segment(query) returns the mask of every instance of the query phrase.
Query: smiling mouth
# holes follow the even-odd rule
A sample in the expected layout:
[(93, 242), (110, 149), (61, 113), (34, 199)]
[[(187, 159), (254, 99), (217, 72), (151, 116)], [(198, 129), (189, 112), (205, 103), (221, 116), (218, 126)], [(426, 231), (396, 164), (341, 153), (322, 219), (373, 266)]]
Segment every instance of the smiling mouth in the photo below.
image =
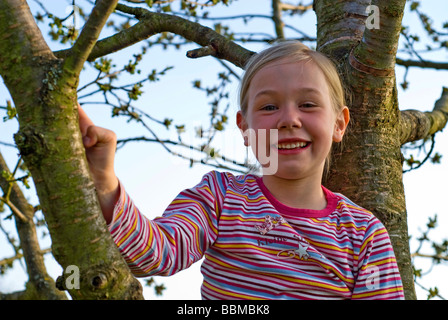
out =
[(309, 142), (295, 142), (293, 143), (290, 142), (286, 143), (280, 143), (275, 145), (277, 149), (282, 150), (289, 150), (293, 149), (304, 148), (309, 145)]

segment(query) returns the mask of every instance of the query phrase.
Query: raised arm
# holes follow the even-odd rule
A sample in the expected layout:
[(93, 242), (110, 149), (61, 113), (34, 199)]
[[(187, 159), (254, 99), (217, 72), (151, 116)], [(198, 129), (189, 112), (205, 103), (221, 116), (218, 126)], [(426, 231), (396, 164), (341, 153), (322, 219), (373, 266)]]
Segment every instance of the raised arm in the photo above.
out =
[(103, 128), (94, 125), (93, 121), (89, 118), (83, 109), (78, 104), (79, 123), (90, 171), (96, 187), (98, 197), (104, 218), (108, 224), (111, 222), (115, 203), (117, 202), (120, 194), (118, 180), (115, 174), (114, 165), (114, 160), (117, 140), (116, 135), (113, 131)]

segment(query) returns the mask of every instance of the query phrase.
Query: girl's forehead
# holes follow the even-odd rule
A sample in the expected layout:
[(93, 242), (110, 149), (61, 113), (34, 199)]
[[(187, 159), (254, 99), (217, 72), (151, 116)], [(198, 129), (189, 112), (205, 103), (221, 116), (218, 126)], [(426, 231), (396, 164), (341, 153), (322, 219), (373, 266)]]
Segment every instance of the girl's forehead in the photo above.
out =
[(305, 60), (303, 59), (300, 60), (291, 58), (281, 58), (269, 62), (267, 63), (258, 70), (258, 72), (262, 70), (272, 69), (273, 68), (292, 67), (292, 66), (296, 68), (307, 69), (306, 67), (311, 67), (309, 68), (317, 67), (317, 66), (312, 60), (308, 59)]
[(296, 61), (289, 59), (283, 59), (281, 60), (273, 61), (260, 68), (254, 75), (249, 86), (249, 91), (253, 91), (253, 87), (266, 86), (279, 86), (296, 84), (300, 86), (305, 85), (311, 85), (322, 86), (322, 84), (326, 84), (326, 80), (322, 71), (314, 62), (309, 60), (305, 61)]
[(260, 68), (253, 76), (250, 85), (263, 83), (267, 84), (271, 82), (287, 79), (290, 81), (299, 82), (304, 80), (313, 81), (325, 81), (325, 76), (318, 66), (313, 61), (294, 61), (282, 59), (284, 60), (274, 61), (269, 63)]

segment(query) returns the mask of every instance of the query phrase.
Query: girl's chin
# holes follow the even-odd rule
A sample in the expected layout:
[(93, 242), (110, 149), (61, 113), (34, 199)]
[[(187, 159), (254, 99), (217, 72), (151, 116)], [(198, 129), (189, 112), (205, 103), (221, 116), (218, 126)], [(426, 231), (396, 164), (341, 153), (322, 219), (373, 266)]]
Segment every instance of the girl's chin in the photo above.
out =
[(263, 174), (265, 175), (272, 176), (276, 178), (287, 180), (300, 180), (305, 178), (309, 178), (314, 176), (321, 181), (324, 165), (318, 167), (320, 168), (315, 167), (311, 168), (312, 167), (306, 167), (297, 165), (297, 163), (282, 163), (280, 160), (277, 165), (276, 170), (273, 170), (275, 166), (269, 166), (263, 167)]
[(263, 170), (264, 175), (271, 176), (275, 177), (276, 178), (287, 180), (295, 180), (300, 179), (304, 177), (304, 174), (302, 170), (293, 169), (289, 169), (281, 168), (283, 169), (278, 169), (275, 171), (272, 170), (272, 167), (264, 167)]

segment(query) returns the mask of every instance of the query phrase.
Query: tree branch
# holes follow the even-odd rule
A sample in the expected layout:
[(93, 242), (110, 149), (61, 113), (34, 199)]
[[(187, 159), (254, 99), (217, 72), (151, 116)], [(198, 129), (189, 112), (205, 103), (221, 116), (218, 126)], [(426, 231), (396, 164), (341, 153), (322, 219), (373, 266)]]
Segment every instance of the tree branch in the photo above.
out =
[(210, 45), (196, 49), (188, 51), (187, 53), (187, 57), (192, 58), (198, 58), (208, 56), (216, 56), (217, 52), (217, 49), (216, 49), (214, 44), (210, 44)]
[(281, 9), (286, 11), (287, 10), (300, 11), (304, 12), (305, 11), (310, 10), (313, 8), (313, 4), (305, 5), (294, 5), (286, 3), (281, 3), (280, 8), (281, 6)]
[[(23, 254), (18, 252), (14, 256), (0, 260), (0, 266), (10, 265), (11, 264), (15, 261), (20, 259), (23, 258)], [(42, 254), (51, 253), (51, 248), (48, 248), (43, 250), (39, 253)]]
[(322, 0), (320, 1), (314, 1), (313, 5), (317, 18), (317, 50), (328, 55), (336, 59), (344, 59), (354, 46), (358, 45), (362, 38), (365, 27), (365, 23), (367, 16), (365, 11), (365, 7), (361, 5), (356, 0), (338, 1)]
[(8, 294), (2, 293), (0, 291), (0, 301), (5, 300), (30, 300), (33, 298), (29, 297), (28, 296), (28, 291), (26, 290), (22, 290), (24, 291), (18, 291), (11, 293), (6, 293)]
[(272, 4), (273, 14), (272, 19), (274, 23), (275, 27), (276, 34), (278, 39), (283, 39), (284, 37), (284, 24), (282, 20), (282, 6), (283, 6), (280, 0), (272, 0)]
[(405, 67), (413, 67), (426, 68), (430, 68), (438, 70), (448, 70), (448, 63), (444, 62), (423, 61), (409, 60), (405, 60), (398, 58), (396, 58), (396, 63), (397, 65), (401, 65)]
[(400, 113), (401, 139), (402, 144), (423, 139), (445, 128), (448, 120), (448, 88), (443, 88), (441, 97), (436, 102), (433, 111), (429, 112), (422, 112), (415, 110), (405, 110)]
[[(12, 55), (8, 55), (5, 53), (11, 53), (12, 49), (15, 51), (20, 51), (23, 57), (29, 57), (36, 56), (47, 57), (52, 55), (44, 39), (41, 35), (41, 32), (37, 26), (28, 6), (26, 1), (22, 0), (2, 0), (0, 3), (0, 50), (3, 59)], [(3, 60), (0, 69), (3, 65), (6, 67), (10, 61)], [(8, 50), (10, 51), (2, 51), (1, 49)]]
[[(33, 206), (29, 204), (16, 182), (9, 181), (0, 175), (0, 188), (6, 193), (10, 193), (11, 202), (8, 198), (8, 204), (14, 213), (16, 225), (20, 240), (20, 244), (26, 264), (29, 277), (27, 288), (23, 293), (30, 298), (35, 299), (39, 298), (48, 299), (66, 299), (66, 296), (55, 288), (54, 281), (47, 273), (43, 258), (43, 251), (41, 251), (37, 237), (35, 224), (33, 223), (34, 210)], [(10, 171), (0, 152), (0, 171), (6, 171), (10, 176)]]
[[(132, 8), (118, 3), (116, 9), (129, 14), (133, 14), (140, 21), (133, 26), (105, 39), (98, 41), (92, 50), (87, 61), (92, 61), (99, 57), (115, 52), (139, 42), (161, 32), (172, 32), (198, 44), (205, 47), (213, 45), (215, 49), (214, 54), (215, 57), (229, 61), (239, 67), (243, 67), (248, 58), (254, 53), (238, 45), (211, 29), (194, 22), (176, 16), (159, 13), (154, 13), (142, 8)], [(64, 57), (71, 51), (60, 51), (54, 53), (59, 57)]]
[(378, 28), (373, 24), (368, 24), (365, 29), (363, 39), (355, 50), (354, 55), (357, 60), (364, 65), (369, 67), (373, 70), (393, 70), (395, 66), (395, 62), (398, 45), (398, 40), (401, 30), (403, 13), (406, 0), (391, 0), (387, 1), (381, 0), (373, 0), (370, 8), (374, 8), (373, 12), (370, 16), (374, 19), (379, 19)]
[(4, 197), (0, 197), (0, 201), (4, 202), (11, 210), (15, 216), (17, 218), (23, 222), (25, 223), (28, 220), (26, 216), (22, 214), (22, 213), (9, 199)]
[(434, 259), (438, 259), (446, 261), (448, 261), (448, 256), (446, 256), (439, 254), (424, 254), (416, 252), (411, 255), (412, 258), (416, 257), (429, 258)]
[[(202, 147), (197, 147), (192, 145), (188, 145), (182, 142), (178, 142), (170, 140), (161, 140), (157, 138), (153, 139), (142, 136), (140, 137), (135, 137), (131, 138), (121, 139), (117, 141), (117, 149), (123, 147), (126, 143), (143, 141), (148, 142), (156, 142), (162, 144), (169, 153), (182, 159), (190, 161), (191, 166), (195, 163), (200, 163), (219, 169), (226, 170), (230, 170), (234, 172), (242, 173), (247, 173), (250, 169), (247, 163), (242, 163), (219, 154), (213, 156), (209, 153), (211, 153), (212, 148)], [(199, 159), (194, 159), (192, 155), (177, 152), (170, 149), (165, 146), (168, 144), (187, 149), (190, 151), (195, 151), (199, 154), (201, 154), (208, 158), (207, 160)], [(208, 159), (215, 159), (217, 163), (211, 163)], [(229, 165), (219, 163), (218, 160), (221, 160)]]
[(118, 0), (98, 0), (88, 19), (82, 30), (79, 37), (74, 44), (65, 60), (65, 67), (72, 71), (74, 74), (79, 75), (82, 69), (84, 64), (87, 59), (99, 36), (101, 31), (109, 16), (114, 10)]

